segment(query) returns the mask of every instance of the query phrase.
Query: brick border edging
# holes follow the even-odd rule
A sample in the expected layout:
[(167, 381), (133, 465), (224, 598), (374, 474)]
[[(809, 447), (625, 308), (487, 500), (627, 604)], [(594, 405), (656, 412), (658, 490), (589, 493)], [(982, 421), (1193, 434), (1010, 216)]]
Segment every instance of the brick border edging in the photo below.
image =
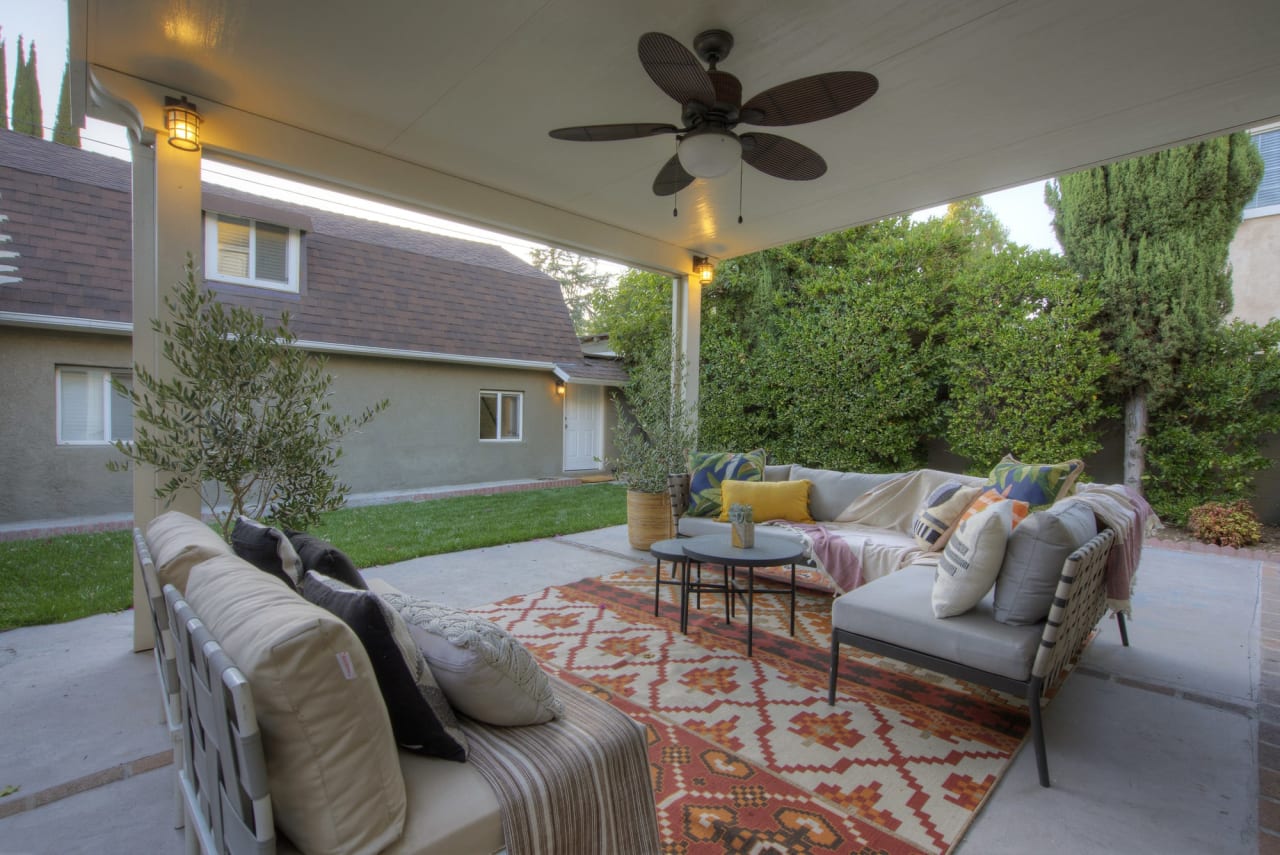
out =
[(1273, 558), (1262, 563), (1260, 574), (1260, 625), (1259, 629), (1260, 683), (1257, 708), (1258, 726), (1256, 752), (1258, 775), (1258, 850), (1261, 855), (1280, 855), (1280, 558)]
[(61, 783), (11, 801), (6, 798), (0, 801), (0, 819), (4, 819), (93, 789), (167, 766), (173, 762), (173, 749), (169, 749), (126, 762)]
[[(392, 500), (376, 504), (391, 504), (399, 502), (420, 501), (475, 495), (487, 495), (555, 488), (585, 486), (588, 482), (572, 477), (565, 477), (520, 483), (480, 487), (464, 487), (452, 490), (438, 491), (425, 490), (401, 495)], [(27, 529), (0, 531), (0, 542), (37, 539), (72, 534), (80, 534), (127, 530), (133, 527), (132, 518), (91, 523), (40, 526)], [(205, 521), (213, 520), (211, 516), (203, 514)], [(362, 504), (354, 507), (366, 507), (374, 505)]]

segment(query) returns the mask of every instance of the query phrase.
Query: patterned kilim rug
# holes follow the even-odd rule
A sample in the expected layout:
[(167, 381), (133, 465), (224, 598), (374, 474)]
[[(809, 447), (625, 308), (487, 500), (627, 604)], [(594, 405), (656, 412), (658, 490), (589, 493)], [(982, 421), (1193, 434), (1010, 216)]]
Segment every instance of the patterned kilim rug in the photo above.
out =
[(650, 567), (519, 596), (475, 610), (518, 636), (551, 672), (615, 705), (646, 726), (664, 855), (715, 853), (944, 853), (954, 846), (1006, 769), (1028, 726), (1024, 707), (1007, 696), (845, 647), (836, 706), (826, 705), (831, 597), (807, 591), (798, 597), (796, 637), (788, 638), (786, 597), (756, 596), (754, 659), (745, 656), (745, 606), (739, 606), (732, 625), (725, 625), (723, 598), (705, 597), (702, 611), (692, 610), (688, 636), (680, 635), (674, 587), (664, 587), (660, 616), (654, 617), (653, 571)]

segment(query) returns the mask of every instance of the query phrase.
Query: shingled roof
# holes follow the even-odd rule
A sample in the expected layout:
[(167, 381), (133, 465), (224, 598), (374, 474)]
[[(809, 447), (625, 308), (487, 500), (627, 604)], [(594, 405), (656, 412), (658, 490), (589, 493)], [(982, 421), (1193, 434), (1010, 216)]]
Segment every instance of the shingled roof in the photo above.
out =
[[(303, 341), (392, 352), (518, 362), (582, 364), (584, 357), (557, 282), (499, 247), (389, 225), (205, 184), (205, 198), (242, 199), (311, 223), (305, 237), (305, 275), (301, 295), (217, 284), (220, 299), (251, 306), (270, 316), (288, 309), (293, 329)], [(9, 216), (4, 230), (11, 236), (20, 283), (0, 286), (0, 313), (123, 323), (131, 322), (131, 250), (130, 165), (124, 161), (0, 130), (0, 212)], [(608, 379), (625, 380), (616, 366), (607, 369)]]

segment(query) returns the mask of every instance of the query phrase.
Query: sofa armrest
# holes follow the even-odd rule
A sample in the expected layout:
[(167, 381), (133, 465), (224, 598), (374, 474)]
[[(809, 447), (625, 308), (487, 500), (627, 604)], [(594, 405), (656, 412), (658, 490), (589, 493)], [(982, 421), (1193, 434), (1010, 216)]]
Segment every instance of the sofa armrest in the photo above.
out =
[(1070, 555), (1065, 563), (1032, 670), (1032, 676), (1042, 679), (1046, 688), (1054, 687), (1062, 670), (1082, 648), (1085, 642), (1106, 612), (1106, 567), (1109, 554), (1114, 542), (1115, 531), (1104, 529)]
[(674, 536), (678, 536), (680, 518), (684, 515), (689, 506), (690, 474), (686, 473), (669, 473), (668, 478), (668, 492), (670, 503), (672, 519), (671, 530)]

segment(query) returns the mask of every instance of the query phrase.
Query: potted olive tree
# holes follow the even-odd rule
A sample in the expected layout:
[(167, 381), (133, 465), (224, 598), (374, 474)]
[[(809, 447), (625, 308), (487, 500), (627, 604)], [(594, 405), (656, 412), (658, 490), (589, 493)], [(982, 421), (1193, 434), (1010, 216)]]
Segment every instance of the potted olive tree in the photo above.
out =
[(668, 474), (686, 469), (688, 455), (696, 445), (696, 428), (694, 420), (686, 410), (682, 396), (672, 386), (670, 369), (654, 362), (633, 369), (631, 380), (627, 385), (625, 399), (615, 395), (618, 421), (613, 433), (614, 454), (606, 462), (627, 487), (628, 535), (630, 546), (645, 551), (656, 541), (675, 536), (667, 488)]

